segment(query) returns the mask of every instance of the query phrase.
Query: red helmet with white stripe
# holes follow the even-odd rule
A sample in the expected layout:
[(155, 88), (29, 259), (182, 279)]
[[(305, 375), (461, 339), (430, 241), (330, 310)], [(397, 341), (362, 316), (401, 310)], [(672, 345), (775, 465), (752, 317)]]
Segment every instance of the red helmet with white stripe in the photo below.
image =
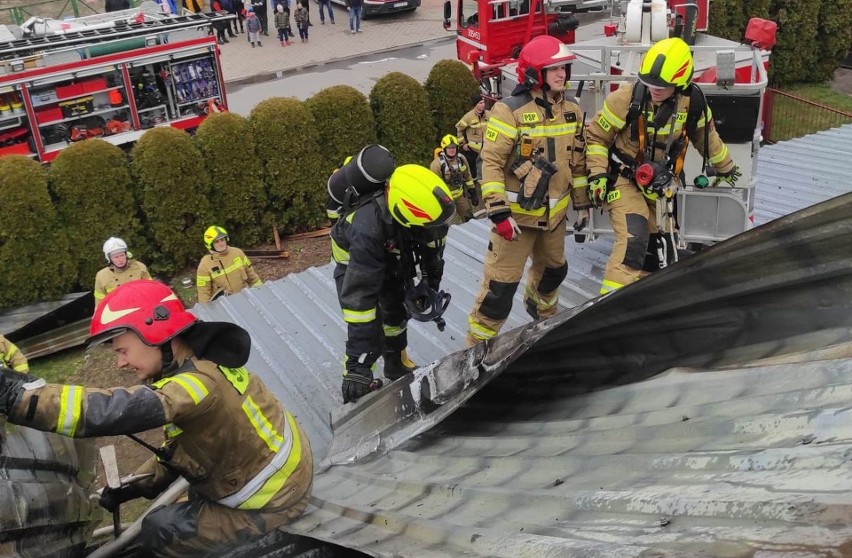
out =
[(196, 317), (187, 311), (177, 295), (167, 286), (157, 281), (149, 280), (136, 280), (121, 285), (106, 295), (97, 307), (91, 322), (89, 345), (99, 344), (129, 330), (134, 331), (144, 343), (150, 346), (161, 346), (189, 328), (198, 321)]
[(518, 57), (517, 71), (519, 84), (524, 84), (529, 87), (541, 87), (545, 82), (543, 70), (554, 67), (566, 66), (566, 79), (570, 78), (570, 64), (576, 60), (576, 56), (567, 45), (555, 37), (547, 35), (542, 35), (532, 39), (521, 51)]

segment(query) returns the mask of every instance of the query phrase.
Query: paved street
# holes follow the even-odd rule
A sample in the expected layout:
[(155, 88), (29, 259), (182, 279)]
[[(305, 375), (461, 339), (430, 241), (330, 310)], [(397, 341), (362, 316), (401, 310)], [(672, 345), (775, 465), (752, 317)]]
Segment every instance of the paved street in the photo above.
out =
[[(444, 39), (448, 41), (454, 37), (453, 33), (445, 31), (442, 26), (443, 0), (422, 0), (421, 6), (413, 12), (378, 17), (365, 20), (361, 25), (362, 33), (350, 34), (348, 24), (348, 15), (345, 9), (335, 6), (335, 26), (326, 20), (326, 24), (321, 26), (317, 3), (310, 1), (310, 12), (313, 25), (310, 29), (310, 41), (306, 45), (300, 42), (293, 17), (290, 24), (297, 36), (289, 47), (281, 47), (274, 29), (270, 28), (270, 35), (263, 38), (263, 47), (252, 49), (245, 34), (240, 34), (221, 48), (224, 78), (231, 85), (265, 81), (280, 76), (281, 72), (314, 67), (328, 62)], [(270, 10), (270, 27), (272, 27), (272, 14)]]

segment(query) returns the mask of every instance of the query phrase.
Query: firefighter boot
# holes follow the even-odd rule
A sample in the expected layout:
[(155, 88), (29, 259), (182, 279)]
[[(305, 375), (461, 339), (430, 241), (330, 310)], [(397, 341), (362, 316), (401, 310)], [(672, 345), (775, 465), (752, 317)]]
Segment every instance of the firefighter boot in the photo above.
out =
[(384, 367), (384, 376), (392, 381), (396, 380), (404, 375), (414, 371), (418, 367), (409, 358), (405, 349), (398, 351), (386, 351), (383, 353)]

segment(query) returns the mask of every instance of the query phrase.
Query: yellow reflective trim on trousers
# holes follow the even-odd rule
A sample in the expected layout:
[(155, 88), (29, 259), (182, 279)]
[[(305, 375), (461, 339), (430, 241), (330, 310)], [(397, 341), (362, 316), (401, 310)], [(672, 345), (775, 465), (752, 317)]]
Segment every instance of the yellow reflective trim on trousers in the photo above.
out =
[(169, 423), (163, 426), (165, 439), (172, 439), (180, 435), (184, 431), (172, 423)]
[(61, 392), (59, 413), (56, 432), (66, 436), (73, 437), (75, 433), (80, 417), (82, 409), (82, 402), (83, 388), (79, 386), (64, 385)]
[(342, 309), (344, 321), (348, 323), (367, 323), (376, 320), (376, 307), (370, 309), (361, 311), (356, 310)]
[(348, 265), (350, 261), (350, 257), (349, 252), (344, 249), (338, 245), (332, 237), (331, 241), (332, 255), (334, 261), (339, 264)]
[(617, 290), (623, 287), (624, 285), (613, 281), (604, 279), (602, 282), (599, 294), (606, 294), (613, 291)]
[(171, 382), (175, 382), (186, 390), (195, 404), (199, 404), (209, 393), (207, 387), (196, 377), (188, 373), (177, 375), (173, 377), (165, 378), (152, 384), (155, 388), (159, 389)]
[(383, 325), (383, 330), (385, 337), (395, 337), (400, 335), (407, 330), (407, 327), (391, 326), (387, 325)]
[(262, 280), (258, 279), (258, 280), (250, 285), (250, 287), (255, 287), (260, 286), (263, 284)]
[(543, 306), (545, 310), (554, 307), (558, 302), (558, 290), (554, 295), (549, 298), (544, 298), (537, 290), (533, 289), (528, 285), (525, 289), (525, 295), (539, 306)]
[(588, 144), (586, 148), (586, 156), (598, 156), (609, 157), (609, 148), (605, 146), (601, 145)]
[(519, 128), (520, 134), (532, 137), (554, 137), (568, 135), (572, 135), (576, 133), (577, 123), (566, 123), (568, 124), (542, 125), (533, 127), (523, 126)]
[(726, 145), (724, 145), (721, 151), (715, 155), (709, 158), (709, 162), (714, 165), (723, 162), (728, 156), (728, 149)]
[(497, 335), (497, 332), (478, 323), (474, 320), (472, 316), (468, 316), (469, 332), (474, 339), (485, 340), (492, 338)]
[(496, 182), (488, 182), (482, 184), (481, 187), (482, 195), (485, 196), (491, 194), (505, 194), (505, 187), (504, 183)]
[(626, 122), (614, 114), (608, 106), (606, 102), (604, 102), (601, 112), (601, 115), (611, 124), (620, 130), (626, 125)]
[(463, 193), (463, 189), (461, 188), (457, 188), (459, 189), (451, 190), (451, 195), (454, 201), (462, 197)]
[(249, 510), (254, 510), (263, 508), (281, 489), (300, 463), (302, 454), (302, 449), (301, 442), (297, 426), (291, 414), (286, 411), (286, 419), (290, 427), (290, 431), (293, 437), (293, 444), (286, 462), (273, 476), (269, 478), (257, 492), (244, 502), (238, 506), (238, 509)]
[(578, 188), (582, 187), (583, 188), (588, 187), (588, 180), (586, 176), (573, 176), (573, 181), (572, 188)]
[(502, 134), (514, 140), (518, 134), (518, 130), (516, 127), (492, 117), (488, 120), (487, 130), (492, 130)]
[(267, 418), (266, 418), (257, 404), (256, 404), (249, 395), (242, 404), (242, 408), (258, 435), (266, 444), (272, 452), (276, 452), (282, 447), (284, 440), (282, 436), (278, 434)]

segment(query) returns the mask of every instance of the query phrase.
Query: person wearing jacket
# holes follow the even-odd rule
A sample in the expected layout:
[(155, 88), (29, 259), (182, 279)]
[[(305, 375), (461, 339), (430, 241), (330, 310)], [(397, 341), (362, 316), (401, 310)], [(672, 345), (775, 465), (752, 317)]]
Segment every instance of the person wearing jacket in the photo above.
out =
[[(657, 232), (665, 224), (656, 222), (657, 208), (659, 193), (652, 187), (640, 187), (636, 179), (637, 168), (643, 163), (659, 163), (675, 176), (680, 175), (687, 146), (690, 141), (716, 171), (717, 181), (733, 186), (741, 175), (714, 127), (711, 112), (697, 86), (692, 86), (693, 60), (688, 45), (678, 37), (659, 41), (649, 49), (642, 61), (638, 82), (625, 84), (607, 96), (603, 106), (587, 129), (587, 160), (590, 195), (594, 204), (608, 211), (615, 237), (615, 243), (606, 267), (600, 293), (606, 294), (633, 282), (647, 274), (642, 270), (651, 236), (659, 243), (666, 243), (666, 236)], [(631, 115), (631, 105), (636, 107)]]
[(133, 259), (126, 243), (121, 238), (111, 237), (103, 244), (103, 252), (108, 265), (97, 273), (95, 279), (94, 291), (95, 305), (110, 292), (122, 284), (139, 279), (152, 279), (145, 264)]
[(277, 30), (279, 39), (281, 46), (290, 46), (289, 35), (288, 30), (290, 26), (290, 13), (283, 3), (277, 4), (274, 19), (275, 26)]
[(263, 28), (260, 20), (254, 12), (254, 8), (248, 7), (245, 23), (247, 34), (247, 40), (251, 43), (252, 47), (258, 46), (262, 47), (261, 35), (260, 34)]
[(16, 345), (0, 334), (0, 365), (18, 372), (25, 373), (29, 371), (29, 366), (26, 358)]
[(484, 268), (484, 278), (469, 319), (467, 346), (490, 339), (498, 333), (510, 313), (514, 294), (519, 284), (527, 259), (532, 258), (524, 296), (527, 312), (535, 319), (550, 317), (557, 312), (558, 288), (568, 271), (564, 251), (565, 224), (569, 201), (580, 214), (576, 227), (584, 226), (588, 219), (588, 199), (582, 113), (578, 105), (565, 97), (565, 85), (570, 75), (570, 65), (576, 57), (561, 41), (551, 36), (539, 36), (530, 41), (520, 52), (517, 69), (519, 85), (509, 97), (495, 104), (487, 125), (482, 153), (483, 167), (482, 192), (488, 217), (493, 223)]
[(251, 6), (261, 25), (263, 35), (268, 36), (268, 7), (267, 0), (251, 0)]
[(141, 280), (121, 285), (99, 303), (92, 321), (90, 344), (110, 342), (120, 368), (131, 369), (143, 383), (135, 386), (100, 389), (46, 383), (31, 376), (0, 369), (0, 412), (15, 424), (71, 437), (130, 435), (162, 425), (166, 442), (159, 448), (148, 447), (156, 454), (135, 472), (146, 477), (118, 488), (104, 488), (99, 503), (109, 511), (134, 497), (155, 498), (180, 476), (190, 482), (189, 500), (154, 508), (142, 521), (140, 537), (147, 556), (206, 556), (223, 547), (265, 534), (300, 517), (307, 504), (313, 481), (313, 461), (309, 440), (294, 418), (259, 379), (244, 368), (252, 344), (248, 332), (230, 323), (202, 322), (187, 311), (173, 291), (157, 281)]
[(470, 164), (476, 171), (475, 179), (480, 179), (482, 175), (482, 164), (480, 156), (486, 127), (490, 113), (486, 108), (485, 98), (480, 95), (475, 95), (471, 101), (474, 107), (459, 120), (456, 125), (457, 136), (461, 141), (460, 147)]
[(355, 185), (358, 177), (347, 179), (352, 175), (367, 177), (376, 187), (367, 195), (364, 187), (360, 192), (362, 199), (353, 208), (343, 209), (331, 232), (332, 254), (336, 264), (334, 275), (339, 301), (348, 332), (342, 389), (343, 403), (354, 401), (381, 386), (373, 378), (373, 367), (379, 356), (384, 358), (384, 376), (393, 381), (416, 368), (406, 353), (408, 312), (405, 306), (405, 281), (415, 272), (414, 263), (418, 257), (421, 277), (432, 290), (438, 291), (443, 272), (443, 252), (450, 221), (455, 213), (455, 206), (447, 186), (439, 176), (422, 166), (410, 164), (394, 168), (393, 160), (385, 148), (373, 151), (374, 158), (371, 162), (362, 156), (369, 147), (333, 176)]
[(202, 258), (197, 270), (197, 283), (198, 302), (203, 303), (211, 301), (223, 295), (231, 295), (249, 287), (256, 287), (262, 285), (262, 281), (253, 268), (249, 259), (241, 249), (228, 245), (229, 239), (227, 231), (222, 227), (214, 225), (207, 228), (204, 234), (204, 244), (210, 252)]
[(296, 23), (302, 43), (309, 43), (309, 27), (310, 23), (309, 19), (309, 15), (307, 7), (308, 0), (300, 0), (296, 2), (294, 14), (294, 19)]
[(459, 141), (455, 136), (448, 134), (443, 137), (440, 144), (441, 150), (431, 164), (430, 170), (442, 178), (448, 187), (456, 204), (456, 223), (465, 222), (473, 218), (473, 208), (479, 201), (467, 159), (458, 152), (459, 146)]

